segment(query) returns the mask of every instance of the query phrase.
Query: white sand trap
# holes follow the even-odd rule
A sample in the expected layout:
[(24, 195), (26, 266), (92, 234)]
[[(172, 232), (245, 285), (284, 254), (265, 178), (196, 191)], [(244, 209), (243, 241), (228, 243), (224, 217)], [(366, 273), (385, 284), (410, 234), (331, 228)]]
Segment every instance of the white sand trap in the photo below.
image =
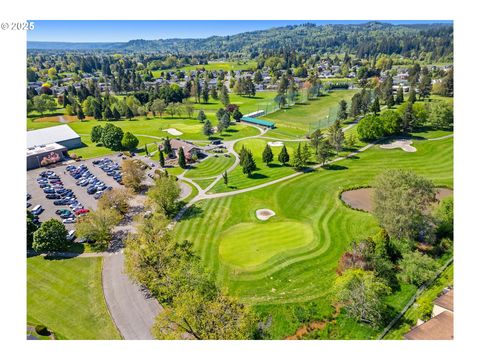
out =
[(284, 145), (284, 143), (280, 141), (277, 141), (273, 142), (268, 142), (268, 145), (274, 147), (280, 147)]
[(260, 209), (256, 210), (256, 217), (260, 220), (265, 221), (269, 219), (271, 217), (276, 215), (275, 212), (269, 209)]
[(167, 132), (172, 135), (177, 136), (179, 136), (183, 134), (183, 133), (174, 128), (170, 128), (163, 130), (163, 131)]
[(415, 147), (411, 146), (412, 142), (412, 140), (395, 140), (395, 141), (389, 144), (380, 145), (381, 148), (386, 149), (391, 149), (400, 148), (405, 151), (408, 152), (416, 152), (417, 150)]

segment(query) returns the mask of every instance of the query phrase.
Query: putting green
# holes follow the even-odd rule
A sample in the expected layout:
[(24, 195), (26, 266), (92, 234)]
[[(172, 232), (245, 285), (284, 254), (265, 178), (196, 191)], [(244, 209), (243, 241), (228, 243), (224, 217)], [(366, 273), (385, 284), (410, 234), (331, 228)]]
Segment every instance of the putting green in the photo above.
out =
[(308, 244), (313, 241), (314, 234), (310, 225), (304, 223), (292, 221), (283, 221), (281, 222), (269, 222), (260, 224), (252, 223), (240, 223), (224, 231), (221, 236), (221, 242), (219, 248), (219, 252), (221, 260), (229, 265), (246, 269), (257, 266), (264, 263), (270, 259), (284, 255), (290, 250), (300, 248)]

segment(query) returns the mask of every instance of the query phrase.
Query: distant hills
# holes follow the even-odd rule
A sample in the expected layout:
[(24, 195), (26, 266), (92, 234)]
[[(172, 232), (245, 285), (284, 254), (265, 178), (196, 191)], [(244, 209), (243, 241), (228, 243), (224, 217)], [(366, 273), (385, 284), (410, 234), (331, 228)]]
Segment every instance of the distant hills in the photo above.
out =
[(27, 50), (72, 50), (77, 51), (100, 50), (122, 52), (155, 52), (181, 54), (206, 52), (225, 53), (240, 53), (252, 55), (267, 52), (276, 52), (284, 50), (293, 50), (307, 53), (322, 52), (343, 52), (358, 53), (361, 57), (379, 53), (408, 55), (412, 51), (417, 52), (421, 51), (434, 53), (434, 58), (448, 55), (453, 53), (453, 24), (430, 24), (394, 25), (382, 22), (369, 22), (364, 24), (337, 24), (317, 25), (309, 23), (301, 25), (287, 26), (249, 32), (228, 36), (214, 36), (202, 39), (185, 39), (131, 40), (127, 42), (98, 43), (48, 42), (31, 41), (27, 43)]

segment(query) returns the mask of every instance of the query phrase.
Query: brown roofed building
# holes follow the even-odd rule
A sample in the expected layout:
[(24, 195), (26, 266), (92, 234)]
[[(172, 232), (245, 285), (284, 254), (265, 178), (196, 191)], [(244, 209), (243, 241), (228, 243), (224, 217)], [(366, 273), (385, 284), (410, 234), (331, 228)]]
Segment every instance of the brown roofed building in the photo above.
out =
[(408, 333), (404, 335), (404, 338), (408, 340), (454, 340), (454, 324), (453, 301), (453, 290), (450, 290), (434, 300), (434, 306), (432, 312), (432, 318), (429, 320), (411, 329)]

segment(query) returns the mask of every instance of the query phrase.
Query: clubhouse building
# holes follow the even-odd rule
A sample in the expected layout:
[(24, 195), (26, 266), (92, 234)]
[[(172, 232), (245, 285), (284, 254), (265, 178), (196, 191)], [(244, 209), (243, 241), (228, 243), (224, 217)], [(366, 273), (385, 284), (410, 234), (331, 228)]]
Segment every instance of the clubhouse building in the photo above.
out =
[(67, 125), (61, 125), (37, 130), (27, 131), (27, 151), (26, 155), (27, 159), (27, 170), (34, 169), (43, 166), (49, 165), (64, 160), (68, 156), (67, 151), (71, 149), (77, 148), (82, 146), (81, 137)]

